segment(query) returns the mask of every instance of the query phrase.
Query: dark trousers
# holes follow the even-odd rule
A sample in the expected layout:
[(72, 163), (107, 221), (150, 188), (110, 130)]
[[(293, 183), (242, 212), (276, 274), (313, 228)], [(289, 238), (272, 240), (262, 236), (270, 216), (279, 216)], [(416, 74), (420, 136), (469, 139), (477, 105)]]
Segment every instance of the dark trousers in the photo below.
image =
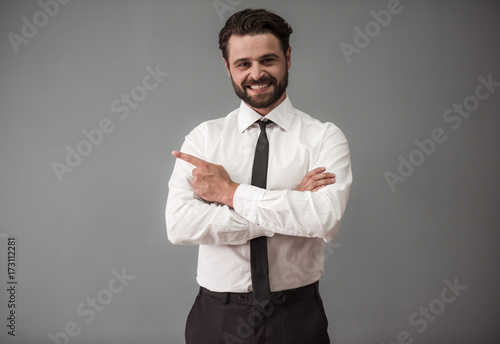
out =
[(188, 317), (186, 327), (186, 344), (329, 344), (330, 342), (327, 330), (328, 323), (318, 289), (318, 282), (310, 285), (292, 290), (272, 293), (272, 300), (266, 306), (262, 307), (254, 302), (252, 293), (223, 293), (213, 292), (201, 287)]

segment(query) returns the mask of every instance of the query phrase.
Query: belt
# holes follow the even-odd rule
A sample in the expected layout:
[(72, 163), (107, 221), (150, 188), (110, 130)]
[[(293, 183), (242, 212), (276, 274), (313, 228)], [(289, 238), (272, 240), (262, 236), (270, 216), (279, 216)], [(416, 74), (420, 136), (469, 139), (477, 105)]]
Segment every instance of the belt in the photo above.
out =
[[(299, 288), (275, 292), (271, 292), (271, 302), (278, 304), (283, 304), (297, 302), (310, 299), (320, 298), (319, 291), (319, 281)], [(200, 286), (199, 295), (203, 295), (219, 301), (222, 304), (234, 303), (236, 304), (251, 305), (255, 304), (253, 293), (249, 292), (244, 293), (222, 292), (214, 292)]]

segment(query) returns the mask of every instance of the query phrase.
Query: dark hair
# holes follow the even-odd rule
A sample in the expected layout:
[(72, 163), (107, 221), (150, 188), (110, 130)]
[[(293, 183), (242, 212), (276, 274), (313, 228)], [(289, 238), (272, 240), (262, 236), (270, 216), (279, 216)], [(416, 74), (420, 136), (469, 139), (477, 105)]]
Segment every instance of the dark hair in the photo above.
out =
[(270, 33), (277, 37), (280, 43), (282, 49), (285, 55), (289, 47), (289, 37), (293, 31), (290, 25), (281, 17), (276, 14), (264, 9), (254, 9), (248, 8), (234, 14), (226, 21), (225, 25), (221, 30), (219, 34), (219, 48), (221, 49), (223, 57), (228, 61), (227, 47), (229, 39), (233, 34), (238, 36)]

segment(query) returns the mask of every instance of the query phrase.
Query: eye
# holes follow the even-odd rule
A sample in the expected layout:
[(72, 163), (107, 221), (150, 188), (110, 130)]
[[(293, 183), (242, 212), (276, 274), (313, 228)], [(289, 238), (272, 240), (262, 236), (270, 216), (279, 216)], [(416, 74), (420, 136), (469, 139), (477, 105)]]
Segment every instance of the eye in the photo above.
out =
[(262, 60), (262, 64), (270, 64), (274, 62), (276, 60), (273, 58), (266, 58)]
[(248, 62), (242, 62), (238, 64), (235, 66), (238, 68), (246, 68), (250, 65), (249, 64)]

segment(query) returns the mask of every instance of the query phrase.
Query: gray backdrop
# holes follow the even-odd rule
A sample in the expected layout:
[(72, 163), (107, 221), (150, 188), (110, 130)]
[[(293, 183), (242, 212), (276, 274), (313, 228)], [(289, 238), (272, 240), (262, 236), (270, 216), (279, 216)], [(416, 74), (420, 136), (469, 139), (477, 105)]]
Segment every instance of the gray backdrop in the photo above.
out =
[(293, 26), (289, 96), (296, 107), (324, 121), (337, 123), (350, 141), (354, 180), (344, 222), (336, 239), (326, 247), (325, 274), (320, 285), (330, 323), (330, 335), (335, 343), (499, 343), (499, 224), (498, 207), (500, 75), (500, 3), (492, 1), (254, 1), (250, 0), (164, 1), (12, 1), (2, 1), (0, 7), (0, 284), (0, 343), (182, 343), (185, 320), (197, 292), (196, 273), (197, 247), (173, 246), (166, 238), (164, 214), (168, 180), (175, 161), (169, 152), (180, 147), (186, 134), (200, 122), (223, 116), (238, 106), (218, 50), (218, 32), (232, 12), (248, 7), (265, 7), (283, 15)]

